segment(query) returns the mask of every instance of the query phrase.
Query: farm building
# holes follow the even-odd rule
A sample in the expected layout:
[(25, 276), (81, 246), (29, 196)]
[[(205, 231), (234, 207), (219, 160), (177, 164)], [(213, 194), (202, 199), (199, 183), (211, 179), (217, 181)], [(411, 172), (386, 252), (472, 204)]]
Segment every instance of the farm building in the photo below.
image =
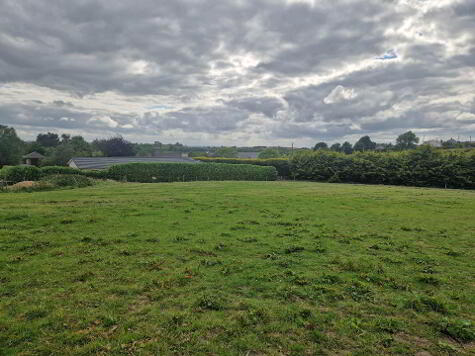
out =
[(24, 161), (26, 165), (40, 166), (39, 165), (41, 160), (45, 158), (43, 155), (35, 151), (23, 156)]
[(105, 169), (113, 165), (119, 164), (132, 163), (199, 163), (199, 162), (190, 158), (184, 157), (74, 157), (67, 163), (71, 168), (98, 170), (96, 169)]

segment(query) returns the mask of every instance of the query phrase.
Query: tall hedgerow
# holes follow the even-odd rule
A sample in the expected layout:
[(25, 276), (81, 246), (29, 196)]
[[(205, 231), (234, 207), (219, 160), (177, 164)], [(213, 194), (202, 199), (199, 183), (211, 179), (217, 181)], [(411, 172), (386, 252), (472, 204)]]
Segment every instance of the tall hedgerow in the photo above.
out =
[(195, 159), (199, 160), (203, 162), (225, 163), (232, 164), (247, 164), (263, 166), (272, 166), (276, 168), (279, 177), (286, 179), (291, 178), (290, 166), (288, 158), (280, 158), (258, 159), (232, 158), (205, 157), (196, 157)]
[(107, 174), (110, 179), (134, 182), (165, 182), (192, 181), (215, 180), (215, 181), (230, 180), (268, 181), (277, 179), (277, 173), (275, 167), (264, 167), (252, 165), (221, 164), (217, 163), (201, 163), (197, 164), (191, 163), (130, 163), (115, 165), (110, 167)]
[(475, 189), (475, 152), (453, 152), (448, 154), (427, 146), (422, 146), (417, 149), (408, 151), (383, 153), (373, 152), (363, 152), (349, 155), (323, 150), (313, 152), (309, 151), (296, 153), (290, 160), (290, 173), (297, 179), (318, 181), (400, 185), (430, 187), (439, 187)]

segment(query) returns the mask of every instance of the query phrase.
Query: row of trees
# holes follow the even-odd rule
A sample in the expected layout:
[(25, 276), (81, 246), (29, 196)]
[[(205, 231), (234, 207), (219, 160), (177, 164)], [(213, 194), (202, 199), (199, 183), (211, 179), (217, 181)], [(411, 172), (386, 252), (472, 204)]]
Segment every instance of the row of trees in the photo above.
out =
[(326, 150), (328, 149), (337, 152), (348, 154), (355, 152), (359, 152), (372, 151), (378, 148), (383, 151), (400, 150), (400, 151), (410, 149), (416, 148), (419, 142), (419, 138), (411, 131), (409, 131), (400, 135), (399, 135), (396, 141), (396, 145), (390, 144), (378, 144), (375, 142), (373, 142), (369, 136), (363, 136), (353, 145), (347, 141), (342, 144), (338, 143), (335, 143), (329, 147), (325, 142), (319, 142), (314, 146), (314, 150)]
[(69, 160), (75, 156), (134, 156), (137, 152), (135, 145), (127, 141), (121, 137), (114, 137), (106, 139), (97, 139), (90, 143), (85, 140), (82, 136), (73, 136), (65, 134), (60, 136), (52, 132), (38, 134), (36, 140), (31, 142), (25, 142), (18, 137), (14, 128), (0, 125), (0, 166), (7, 165), (15, 165), (20, 163), (23, 155), (27, 153), (35, 151), (45, 156), (44, 165), (66, 165)]
[[(191, 157), (206, 156), (237, 158), (239, 152), (259, 152), (258, 158), (266, 159), (288, 157), (294, 151), (288, 147), (267, 147), (262, 146), (248, 147), (189, 147), (179, 143), (171, 144), (163, 144), (157, 141), (153, 144), (139, 143), (132, 143), (119, 136), (103, 139), (97, 139), (89, 143), (80, 135), (73, 136), (65, 134), (60, 135), (50, 132), (38, 134), (34, 142), (25, 142), (18, 137), (14, 128), (0, 125), (0, 167), (4, 165), (14, 165), (19, 164), (24, 154), (35, 151), (47, 156), (43, 163), (45, 165), (65, 165), (73, 156), (152, 156), (158, 151), (189, 152)], [(389, 144), (378, 144), (372, 141), (369, 136), (362, 136), (353, 146), (350, 142), (338, 143), (329, 146), (324, 142), (318, 142), (312, 150), (329, 150), (347, 154), (377, 150), (384, 151), (399, 151), (415, 148), (419, 142), (419, 138), (412, 132), (408, 131), (397, 138), (395, 145)], [(460, 142), (453, 140), (442, 142), (442, 148), (453, 148), (460, 147)]]

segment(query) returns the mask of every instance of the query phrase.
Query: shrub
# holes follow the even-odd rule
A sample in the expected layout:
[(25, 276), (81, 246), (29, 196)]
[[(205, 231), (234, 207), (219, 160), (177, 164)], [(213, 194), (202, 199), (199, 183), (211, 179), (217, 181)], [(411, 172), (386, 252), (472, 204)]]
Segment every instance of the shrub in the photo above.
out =
[(24, 181), (34, 181), (38, 180), (41, 176), (41, 170), (34, 166), (13, 166), (11, 167), (7, 167), (2, 169), (3, 179), (10, 184), (14, 183), (13, 184)]
[(109, 174), (108, 170), (82, 170), (84, 171), (80, 171), (83, 176), (84, 174), (84, 176), (96, 179), (107, 179)]
[(81, 175), (65, 174), (58, 174), (44, 177), (41, 181), (52, 185), (56, 187), (85, 187), (93, 185), (93, 182), (87, 177)]
[(44, 176), (58, 174), (73, 174), (78, 175), (83, 173), (78, 169), (70, 167), (60, 166), (46, 166), (41, 168), (41, 172)]
[(202, 157), (198, 157), (195, 159), (205, 162), (223, 163), (234, 164), (247, 164), (263, 166), (272, 166), (276, 168), (279, 177), (287, 179), (291, 177), (291, 174), (289, 160), (288, 158), (282, 158), (260, 159), (251, 159), (229, 158), (224, 158)]
[(106, 179), (108, 174), (108, 170), (81, 170), (74, 168), (70, 167), (58, 166), (47, 166), (40, 169), (43, 176), (59, 174), (68, 175), (66, 174), (81, 175), (96, 179)]
[(315, 152), (309, 151), (298, 152), (290, 158), (290, 174), (297, 179), (304, 180), (335, 182), (343, 182), (373, 184), (386, 184), (431, 187), (462, 188), (475, 189), (475, 152), (459, 152), (443, 153), (427, 146), (423, 146), (411, 151), (382, 153), (374, 152), (364, 152), (347, 155), (335, 152), (320, 150)]
[(116, 180), (147, 183), (156, 182), (195, 181), (212, 180), (218, 181), (225, 180), (243, 180), (256, 181), (275, 180), (277, 176), (276, 168), (272, 167), (262, 167), (251, 165), (245, 165), (206, 163), (195, 164), (191, 163), (130, 163), (111, 166), (108, 170), (108, 178)]

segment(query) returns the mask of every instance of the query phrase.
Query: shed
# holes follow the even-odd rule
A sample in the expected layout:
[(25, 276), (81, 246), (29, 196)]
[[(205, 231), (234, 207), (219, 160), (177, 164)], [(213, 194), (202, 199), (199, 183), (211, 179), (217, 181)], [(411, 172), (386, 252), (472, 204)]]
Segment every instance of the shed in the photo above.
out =
[(39, 166), (40, 161), (46, 157), (35, 151), (23, 156), (24, 161), (26, 165), (30, 165)]

